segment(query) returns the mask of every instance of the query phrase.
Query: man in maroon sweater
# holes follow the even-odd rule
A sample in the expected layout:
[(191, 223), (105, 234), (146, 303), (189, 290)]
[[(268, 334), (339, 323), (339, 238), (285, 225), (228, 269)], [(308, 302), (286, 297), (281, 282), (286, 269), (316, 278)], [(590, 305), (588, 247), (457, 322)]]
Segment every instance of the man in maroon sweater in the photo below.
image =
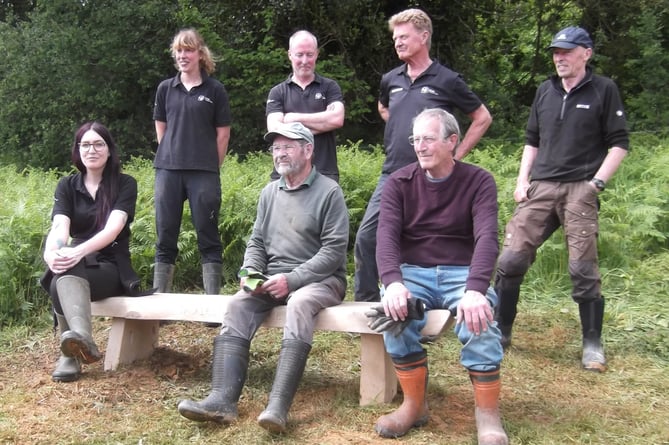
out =
[[(492, 175), (483, 169), (454, 160), (453, 155), (461, 136), (454, 116), (442, 109), (427, 109), (414, 118), (412, 142), (418, 161), (393, 173), (385, 184), (381, 202), (376, 251), (379, 273), (384, 289), (382, 301), (385, 315), (396, 320), (407, 320), (410, 299), (421, 299), (426, 309), (447, 309), (458, 315), (454, 331), (462, 344), (461, 363), (469, 372), (475, 394), (475, 412), (479, 444), (508, 444), (508, 438), (502, 426), (499, 413), (500, 365), (503, 354), (500, 342), (501, 334), (492, 316), (497, 298), (490, 284), (498, 252), (497, 189)], [(407, 433), (410, 428), (426, 424), (428, 417), (426, 390), (428, 377), (427, 354), (420, 342), (420, 332), (427, 322), (425, 318), (408, 321), (404, 330), (396, 336), (390, 332), (384, 332), (385, 346), (394, 363), (404, 396), (403, 404), (393, 413), (381, 417), (374, 428), (383, 437), (398, 437)]]

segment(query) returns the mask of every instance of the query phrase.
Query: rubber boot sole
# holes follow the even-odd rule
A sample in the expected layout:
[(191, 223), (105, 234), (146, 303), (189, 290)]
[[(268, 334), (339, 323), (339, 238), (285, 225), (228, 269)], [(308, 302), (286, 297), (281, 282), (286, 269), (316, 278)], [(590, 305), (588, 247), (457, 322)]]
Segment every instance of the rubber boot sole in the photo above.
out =
[(61, 352), (67, 357), (72, 357), (78, 359), (81, 363), (88, 364), (94, 363), (102, 359), (102, 356), (94, 342), (85, 338), (83, 335), (71, 330), (63, 333), (61, 337)]
[(224, 412), (213, 410), (208, 410), (204, 408), (196, 402), (189, 400), (181, 400), (177, 407), (180, 414), (187, 419), (199, 422), (203, 422), (210, 421), (222, 424), (228, 425), (234, 422), (238, 419), (238, 414), (231, 412)]
[(259, 415), (257, 420), (260, 426), (266, 430), (272, 433), (277, 434), (285, 433), (287, 428), (286, 427), (287, 421), (269, 412), (264, 412)]
[(423, 426), (427, 424), (429, 419), (429, 415), (425, 415), (416, 420), (410, 427), (403, 431), (393, 431), (387, 428), (380, 427), (377, 422), (375, 426), (375, 430), (379, 436), (386, 438), (397, 438), (401, 437), (405, 435), (413, 428), (418, 428)]

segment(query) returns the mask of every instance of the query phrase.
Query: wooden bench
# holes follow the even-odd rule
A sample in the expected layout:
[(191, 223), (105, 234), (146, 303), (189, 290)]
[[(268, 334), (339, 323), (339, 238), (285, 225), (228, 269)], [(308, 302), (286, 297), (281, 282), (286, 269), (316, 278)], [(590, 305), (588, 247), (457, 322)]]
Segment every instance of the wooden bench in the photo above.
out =
[[(148, 358), (158, 343), (159, 320), (206, 322), (220, 322), (230, 296), (223, 295), (159, 293), (148, 296), (140, 297), (112, 297), (92, 303), (92, 316), (112, 317), (111, 328), (105, 355), (104, 370), (114, 370), (121, 364), (128, 364), (135, 360)], [(322, 310), (317, 317), (315, 330), (355, 333), (360, 335), (361, 344), (360, 405), (391, 402), (397, 392), (397, 380), (392, 361), (384, 350), (383, 336), (368, 328), (365, 312), (377, 303), (355, 302), (346, 301), (339, 305)], [(427, 324), (423, 331), (423, 335), (438, 336), (452, 324), (453, 319), (449, 310), (433, 310), (428, 312)], [(262, 326), (269, 328), (284, 328), (286, 306), (280, 306), (272, 310)]]

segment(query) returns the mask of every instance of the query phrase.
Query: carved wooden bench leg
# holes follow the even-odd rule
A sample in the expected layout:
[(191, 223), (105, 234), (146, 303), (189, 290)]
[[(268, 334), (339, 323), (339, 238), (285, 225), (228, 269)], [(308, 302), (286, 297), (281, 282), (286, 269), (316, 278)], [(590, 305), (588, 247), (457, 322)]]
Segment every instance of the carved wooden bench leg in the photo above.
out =
[(397, 380), (393, 364), (389, 356), (385, 351), (382, 335), (374, 334), (361, 334), (361, 364), (360, 387), (360, 404), (361, 406), (391, 402), (397, 392)]
[(159, 328), (159, 320), (138, 320), (119, 318), (113, 318), (105, 355), (104, 368), (106, 371), (115, 370), (119, 364), (127, 364), (139, 359), (144, 359), (150, 356), (158, 342)]

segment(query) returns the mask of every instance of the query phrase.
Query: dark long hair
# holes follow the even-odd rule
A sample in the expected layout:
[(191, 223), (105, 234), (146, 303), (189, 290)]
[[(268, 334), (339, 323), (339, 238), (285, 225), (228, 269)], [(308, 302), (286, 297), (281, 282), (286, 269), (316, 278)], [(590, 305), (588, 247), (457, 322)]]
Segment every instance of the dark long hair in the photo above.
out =
[(71, 157), (73, 163), (80, 172), (85, 175), (88, 171), (82, 161), (79, 148), (79, 144), (83, 136), (87, 131), (91, 130), (99, 134), (107, 144), (109, 155), (103, 171), (102, 178), (96, 197), (96, 204), (97, 208), (96, 219), (96, 226), (98, 230), (103, 228), (107, 220), (113, 206), (118, 196), (121, 170), (120, 160), (117, 147), (110, 132), (103, 124), (94, 121), (85, 123), (76, 131), (72, 148)]

